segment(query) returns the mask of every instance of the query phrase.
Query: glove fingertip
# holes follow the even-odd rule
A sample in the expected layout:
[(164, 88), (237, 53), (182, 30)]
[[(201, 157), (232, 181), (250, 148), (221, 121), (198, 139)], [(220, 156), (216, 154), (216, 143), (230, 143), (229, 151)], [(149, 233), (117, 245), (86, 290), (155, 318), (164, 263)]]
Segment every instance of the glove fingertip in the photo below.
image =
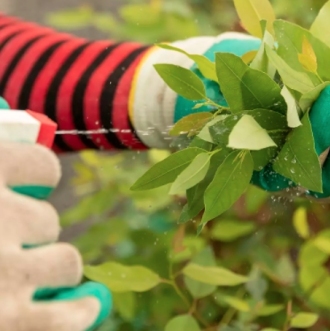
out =
[(109, 316), (112, 309), (113, 303), (113, 301), (111, 293), (107, 287), (102, 284), (94, 282), (88, 282), (81, 286), (84, 293), (85, 291), (87, 297), (88, 296), (93, 296), (97, 299), (99, 300), (101, 308), (100, 312), (97, 318), (92, 327), (87, 331), (91, 330), (96, 327), (103, 323)]
[(9, 104), (8, 103), (4, 98), (0, 97), (0, 110), (9, 110), (10, 108)]
[(76, 300), (88, 297), (93, 297), (97, 299), (100, 303), (100, 311), (96, 319), (91, 327), (87, 331), (91, 331), (103, 323), (109, 316), (112, 309), (113, 303), (112, 297), (111, 293), (107, 287), (102, 284), (94, 282), (87, 282), (82, 285), (78, 287), (65, 289), (59, 289), (57, 293), (53, 296), (51, 300), (58, 301), (65, 301)]

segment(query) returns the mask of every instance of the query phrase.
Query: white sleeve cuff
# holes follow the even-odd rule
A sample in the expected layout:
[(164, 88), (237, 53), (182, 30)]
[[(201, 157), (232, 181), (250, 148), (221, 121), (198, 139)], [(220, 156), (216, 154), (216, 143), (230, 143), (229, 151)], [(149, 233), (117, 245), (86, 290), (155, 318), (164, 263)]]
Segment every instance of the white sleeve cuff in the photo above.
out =
[[(168, 148), (171, 139), (168, 134), (169, 130), (173, 125), (174, 117), (174, 112), (177, 98), (177, 94), (171, 89), (166, 84), (158, 74), (153, 65), (162, 63), (173, 64), (189, 69), (193, 66), (194, 62), (185, 55), (178, 52), (167, 50), (155, 46), (154, 50), (147, 54), (142, 63), (136, 78), (132, 106), (133, 120), (136, 131), (139, 137), (145, 145), (151, 148), (156, 148), (163, 149)], [(193, 54), (205, 54), (214, 44), (226, 39), (247, 39), (254, 38), (241, 33), (229, 32), (216, 37), (196, 37), (173, 43), (172, 45)]]

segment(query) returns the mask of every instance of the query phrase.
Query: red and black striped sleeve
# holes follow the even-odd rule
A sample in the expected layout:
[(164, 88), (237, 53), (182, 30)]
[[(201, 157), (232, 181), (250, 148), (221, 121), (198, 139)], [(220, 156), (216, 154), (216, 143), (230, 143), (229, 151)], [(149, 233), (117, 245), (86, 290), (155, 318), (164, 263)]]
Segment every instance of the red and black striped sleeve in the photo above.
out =
[(146, 148), (138, 137), (130, 120), (128, 109), (129, 93), (136, 68), (149, 47), (136, 43), (117, 43), (109, 41), (89, 41), (66, 34), (56, 32), (49, 28), (40, 27), (35, 24), (22, 22), (18, 19), (4, 15), (0, 15), (0, 96), (4, 97), (13, 109), (28, 109), (45, 114), (57, 123), (60, 130), (69, 130), (86, 131), (103, 129), (102, 133), (94, 134), (60, 135), (56, 136), (54, 149), (58, 152), (65, 151), (76, 151), (84, 149), (142, 149)]

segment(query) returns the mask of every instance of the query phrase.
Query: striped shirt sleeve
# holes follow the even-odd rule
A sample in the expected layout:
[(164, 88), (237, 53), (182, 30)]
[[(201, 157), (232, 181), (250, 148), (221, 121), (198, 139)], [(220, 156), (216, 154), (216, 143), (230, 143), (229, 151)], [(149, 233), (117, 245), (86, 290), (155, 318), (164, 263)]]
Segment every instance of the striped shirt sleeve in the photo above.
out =
[[(146, 147), (139, 138), (129, 115), (129, 98), (136, 69), (144, 56), (151, 47), (136, 43), (117, 43), (109, 41), (89, 41), (66, 34), (54, 32), (53, 29), (40, 27), (34, 24), (22, 22), (18, 19), (1, 15), (0, 20), (0, 96), (4, 97), (13, 109), (28, 109), (45, 114), (57, 123), (59, 130), (70, 131), (75, 131), (79, 134), (65, 134), (56, 136), (54, 149), (58, 152), (91, 149), (107, 150), (112, 149), (145, 149)], [(100, 133), (86, 134), (86, 131), (101, 131)]]

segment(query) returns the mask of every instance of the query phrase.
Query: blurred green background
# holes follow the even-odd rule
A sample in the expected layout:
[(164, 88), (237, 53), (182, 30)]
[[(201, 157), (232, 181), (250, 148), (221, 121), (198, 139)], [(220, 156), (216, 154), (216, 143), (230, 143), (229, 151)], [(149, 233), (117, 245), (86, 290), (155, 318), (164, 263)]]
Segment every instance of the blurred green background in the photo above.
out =
[[(311, 201), (286, 194), (278, 195), (268, 194), (252, 187), (231, 210), (209, 225), (200, 237), (196, 236), (197, 221), (180, 227), (176, 222), (186, 199), (180, 196), (173, 198), (167, 195), (166, 188), (135, 194), (128, 189), (149, 167), (167, 156), (167, 151), (153, 150), (149, 152), (86, 152), (61, 158), (64, 169), (64, 176), (60, 187), (52, 199), (62, 213), (63, 240), (68, 240), (79, 248), (86, 264), (98, 265), (110, 261), (116, 261), (124, 265), (141, 265), (157, 273), (162, 279), (169, 280), (151, 290), (137, 293), (132, 291), (117, 292), (114, 287), (115, 309), (113, 316), (99, 331), (160, 331), (176, 316), (189, 312), (198, 322), (199, 326), (185, 324), (174, 328), (168, 325), (166, 331), (234, 331), (271, 329), (284, 331), (306, 329), (318, 331), (330, 330), (330, 259), (330, 234), (327, 230), (330, 212), (328, 203)], [(242, 31), (232, 0), (147, 0), (125, 1), (50, 1), (46, 2), (27, 0), (23, 3), (14, 1), (7, 5), (8, 10), (25, 18), (35, 20), (59, 29), (94, 39), (105, 38), (120, 40), (134, 40), (145, 43), (176, 40), (201, 35), (216, 35), (225, 31)], [(203, 266), (221, 266), (249, 277), (248, 283), (235, 287), (215, 286), (197, 281), (182, 275), (181, 270), (189, 260)], [(273, 0), (272, 3), (278, 16), (308, 28), (325, 0), (290, 1), (286, 0)], [(308, 327), (290, 327), (288, 315), (307, 311), (318, 318), (318, 322)]]

